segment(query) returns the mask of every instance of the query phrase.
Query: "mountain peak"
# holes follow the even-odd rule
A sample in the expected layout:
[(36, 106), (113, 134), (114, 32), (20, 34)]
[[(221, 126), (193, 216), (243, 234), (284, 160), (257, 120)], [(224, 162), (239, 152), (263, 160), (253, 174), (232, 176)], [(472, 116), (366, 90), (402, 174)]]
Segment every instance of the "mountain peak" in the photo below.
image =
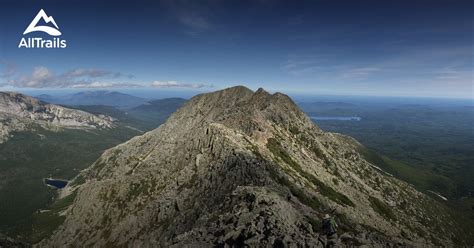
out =
[(224, 104), (224, 101), (228, 103), (230, 102), (234, 104), (234, 103), (244, 101), (253, 94), (252, 90), (251, 90), (244, 86), (236, 86), (220, 90), (210, 93), (206, 93), (200, 94), (191, 98), (191, 101), (205, 101), (211, 103), (220, 103)]
[(264, 129), (268, 129), (269, 123), (288, 129), (291, 126), (299, 126), (305, 129), (310, 129), (316, 132), (320, 132), (320, 130), (299, 108), (289, 97), (281, 93), (270, 94), (261, 88), (255, 92), (243, 86), (234, 87), (210, 93), (200, 94), (190, 99), (184, 106), (170, 117), (169, 125), (177, 126), (179, 122), (191, 122), (196, 124), (193, 128), (198, 129), (206, 128), (206, 125), (213, 123), (220, 123), (225, 126), (235, 128), (250, 134), (255, 130)]
[(32, 97), (19, 93), (15, 92), (11, 92), (7, 91), (8, 92), (0, 92), (0, 104), (6, 104), (10, 102), (15, 102), (33, 105), (39, 105), (40, 103), (40, 101)]
[[(345, 136), (321, 132), (288, 96), (280, 93), (270, 94), (261, 89), (254, 92), (242, 86), (227, 89), (195, 96), (158, 128), (107, 151), (64, 190), (73, 193), (75, 199), (67, 211), (61, 214), (66, 216), (64, 223), (49, 240), (42, 241), (44, 246), (89, 246), (159, 246), (163, 247), (204, 246), (278, 246), (285, 243), (290, 245), (316, 247), (320, 236), (320, 222), (325, 214), (334, 213), (343, 232), (345, 245), (362, 244), (370, 246), (414, 246), (440, 244), (449, 245), (453, 227), (442, 206), (405, 183), (387, 175), (365, 160), (358, 151), (360, 144)], [(430, 204), (432, 213), (423, 213), (419, 204)]]

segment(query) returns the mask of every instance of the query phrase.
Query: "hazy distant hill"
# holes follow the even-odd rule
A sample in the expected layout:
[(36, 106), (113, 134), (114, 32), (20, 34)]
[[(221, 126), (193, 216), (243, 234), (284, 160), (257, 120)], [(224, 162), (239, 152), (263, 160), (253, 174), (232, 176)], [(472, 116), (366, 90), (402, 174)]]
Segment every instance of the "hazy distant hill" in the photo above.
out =
[(185, 103), (187, 99), (179, 98), (167, 98), (163, 99), (153, 100), (133, 108), (129, 109), (120, 109), (114, 106), (96, 105), (81, 105), (71, 106), (74, 108), (83, 110), (91, 113), (111, 116), (119, 120), (123, 124), (136, 128), (142, 131), (148, 131), (157, 127), (165, 121), (168, 117)]
[(161, 99), (149, 101), (132, 109), (134, 111), (153, 112), (157, 112), (165, 114), (166, 113), (170, 114), (172, 113), (180, 107), (186, 102), (186, 99), (180, 98), (164, 98), (166, 99)]
[(63, 96), (54, 96), (43, 94), (36, 97), (43, 101), (51, 103), (66, 105), (100, 105), (113, 106), (121, 108), (132, 108), (145, 103), (147, 99), (134, 96), (118, 92), (110, 91), (87, 91)]
[(155, 128), (164, 123), (167, 118), (184, 104), (188, 100), (181, 98), (164, 98), (166, 99), (161, 99), (150, 101), (129, 110), (127, 112), (130, 116), (141, 121), (144, 125), (141, 127), (146, 130), (150, 130)]

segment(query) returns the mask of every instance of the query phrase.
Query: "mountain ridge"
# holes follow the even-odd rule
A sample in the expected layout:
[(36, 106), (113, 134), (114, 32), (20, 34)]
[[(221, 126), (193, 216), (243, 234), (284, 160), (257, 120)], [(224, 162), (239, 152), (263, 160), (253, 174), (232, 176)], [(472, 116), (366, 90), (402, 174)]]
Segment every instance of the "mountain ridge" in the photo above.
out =
[(29, 130), (36, 126), (53, 130), (58, 130), (61, 128), (110, 128), (114, 127), (114, 119), (108, 116), (102, 115), (95, 115), (84, 111), (72, 109), (52, 104), (46, 103), (32, 97), (13, 92), (0, 92), (0, 140), (6, 141), (11, 134), (16, 131), (22, 131)]
[(241, 85), (216, 92), (198, 95), (189, 100), (160, 127), (106, 151), (95, 163), (76, 178), (77, 183), (61, 192), (63, 196), (75, 194), (75, 198), (69, 207), (62, 212), (66, 217), (65, 221), (49, 239), (43, 241), (39, 246), (84, 245), (193, 246), (226, 245), (273, 246), (282, 244), (318, 247), (321, 236), (318, 224), (325, 212), (335, 212), (343, 233), (339, 241), (345, 245), (400, 245), (412, 246), (435, 245), (452, 245), (453, 239), (459, 234), (442, 205), (403, 182), (385, 174), (364, 159), (356, 150), (360, 145), (356, 140), (343, 135), (323, 132), (304, 114), (288, 96), (280, 93), (270, 94), (259, 88), (255, 93)]

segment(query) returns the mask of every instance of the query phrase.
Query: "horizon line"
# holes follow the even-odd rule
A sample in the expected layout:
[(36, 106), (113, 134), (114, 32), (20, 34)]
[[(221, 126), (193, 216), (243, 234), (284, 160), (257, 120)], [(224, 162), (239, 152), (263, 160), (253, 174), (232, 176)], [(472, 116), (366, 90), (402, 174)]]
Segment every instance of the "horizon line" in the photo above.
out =
[[(63, 91), (86, 92), (93, 92), (102, 91), (113, 92), (130, 93), (130, 91), (144, 90), (161, 91), (173, 91), (177, 92), (181, 91), (184, 93), (196, 92), (196, 94), (211, 92), (224, 89), (230, 87), (217, 87), (210, 90), (206, 90), (193, 88), (175, 88), (171, 87), (165, 88), (149, 88), (145, 87), (141, 88), (96, 88), (92, 89), (88, 88), (17, 88), (9, 89), (0, 87), (0, 92), (20, 92), (18, 93), (36, 91)], [(393, 95), (381, 94), (360, 94), (336, 93), (313, 93), (293, 91), (285, 91), (270, 89), (266, 90), (273, 93), (280, 92), (291, 96), (306, 97), (324, 96), (339, 97), (372, 97), (376, 98), (380, 97), (389, 98), (416, 98), (433, 99), (456, 100), (467, 100), (474, 101), (474, 95), (471, 97), (459, 96), (442, 96), (420, 95), (407, 95), (397, 94)], [(244, 86), (253, 90), (254, 87)], [(263, 87), (256, 87), (257, 89)]]

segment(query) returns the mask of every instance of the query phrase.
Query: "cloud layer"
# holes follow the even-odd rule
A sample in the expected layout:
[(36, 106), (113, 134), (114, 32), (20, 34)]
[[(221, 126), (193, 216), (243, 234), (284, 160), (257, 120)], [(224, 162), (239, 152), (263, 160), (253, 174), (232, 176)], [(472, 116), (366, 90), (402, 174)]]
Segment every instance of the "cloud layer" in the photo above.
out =
[(213, 87), (213, 85), (204, 83), (183, 83), (175, 81), (155, 81), (151, 83), (151, 86), (157, 88), (195, 88), (193, 89), (204, 88)]
[(469, 56), (473, 55), (471, 46), (464, 46), (450, 48), (438, 47), (387, 45), (381, 48), (375, 48), (370, 51), (379, 56), (361, 58), (353, 61), (347, 54), (351, 51), (344, 50), (332, 52), (319, 49), (309, 52), (289, 55), (287, 59), (280, 67), (281, 71), (295, 79), (312, 82), (317, 86), (318, 90), (325, 89), (330, 93), (337, 92), (339, 88), (351, 94), (371, 95), (431, 96), (454, 97), (472, 97), (473, 87), (472, 60)]
[(213, 85), (205, 83), (187, 83), (175, 81), (163, 81), (157, 80), (150, 83), (122, 82), (133, 79), (134, 75), (94, 68), (78, 68), (59, 74), (55, 73), (51, 70), (43, 66), (34, 67), (32, 73), (27, 73), (19, 74), (15, 65), (0, 61), (0, 66), (4, 68), (0, 72), (0, 87), (7, 86), (22, 88), (185, 88), (196, 89), (210, 87), (214, 87)]
[(97, 69), (82, 69), (82, 68), (71, 70), (61, 74), (57, 74), (48, 68), (41, 66), (34, 67), (32, 73), (18, 73), (15, 67), (10, 64), (2, 63), (4, 68), (0, 75), (4, 82), (3, 84), (15, 87), (24, 88), (62, 88), (84, 86), (96, 85), (97, 79), (106, 78), (112, 78), (116, 79), (121, 78), (126, 78), (130, 79), (134, 77), (132, 75)]

